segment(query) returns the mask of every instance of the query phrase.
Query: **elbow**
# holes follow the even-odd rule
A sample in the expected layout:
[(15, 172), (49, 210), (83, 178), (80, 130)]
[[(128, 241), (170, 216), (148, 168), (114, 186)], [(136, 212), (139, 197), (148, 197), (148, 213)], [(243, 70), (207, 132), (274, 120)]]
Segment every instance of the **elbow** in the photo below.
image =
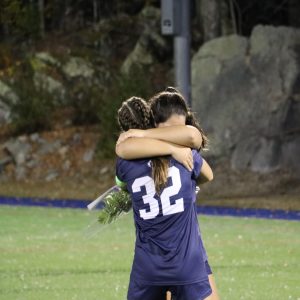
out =
[(192, 136), (191, 139), (191, 145), (193, 149), (200, 149), (202, 144), (202, 137), (198, 138), (200, 137)]
[(116, 153), (120, 158), (128, 160), (136, 158), (134, 154), (133, 147), (131, 144), (126, 141), (125, 141), (123, 142), (122, 142), (117, 145), (116, 144), (115, 151)]
[(195, 149), (199, 149), (201, 147), (202, 143), (202, 136), (197, 128), (193, 127), (191, 127), (192, 129), (191, 128), (189, 139), (190, 139), (191, 147)]
[(214, 178), (213, 172), (210, 172), (207, 177), (207, 181), (209, 181), (209, 182), (213, 180)]
[(201, 177), (200, 182), (200, 184), (202, 184), (210, 182), (213, 180), (213, 174), (209, 175), (205, 174), (207, 175)]
[(118, 144), (117, 144), (115, 148), (115, 152), (118, 157), (119, 155), (119, 157), (124, 159), (125, 157), (124, 150), (124, 146), (123, 148), (122, 143)]
[(211, 168), (209, 171), (208, 169), (208, 171), (205, 177), (206, 177), (206, 181), (212, 181), (214, 178), (214, 174)]

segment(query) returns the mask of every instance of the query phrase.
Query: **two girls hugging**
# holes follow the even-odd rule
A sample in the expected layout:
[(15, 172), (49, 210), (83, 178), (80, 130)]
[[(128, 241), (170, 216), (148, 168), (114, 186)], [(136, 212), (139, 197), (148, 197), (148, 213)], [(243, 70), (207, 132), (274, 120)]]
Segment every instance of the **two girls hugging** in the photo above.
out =
[(175, 88), (167, 88), (164, 92), (158, 93), (147, 102), (141, 98), (133, 97), (123, 102), (121, 107), (118, 111), (118, 121), (122, 132), (116, 144), (116, 153), (118, 157), (116, 165), (116, 180), (118, 185), (127, 190), (131, 198), (136, 232), (135, 250), (127, 296), (127, 300), (188, 300), (219, 299), (214, 279), (203, 244), (199, 227), (196, 208), (196, 195), (197, 185), (213, 180), (213, 174), (209, 164), (200, 156), (199, 151), (206, 148), (208, 140), (193, 114), (187, 106), (183, 97)]

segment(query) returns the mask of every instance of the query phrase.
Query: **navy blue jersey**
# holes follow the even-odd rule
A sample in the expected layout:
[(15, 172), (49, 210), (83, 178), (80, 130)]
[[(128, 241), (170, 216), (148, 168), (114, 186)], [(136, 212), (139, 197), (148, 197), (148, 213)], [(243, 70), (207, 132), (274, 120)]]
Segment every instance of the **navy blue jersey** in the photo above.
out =
[[(200, 175), (200, 173), (203, 161), (202, 158), (199, 160), (198, 160), (194, 151), (193, 152), (194, 164), (194, 168), (192, 178), (193, 190), (196, 191), (196, 188), (197, 184), (196, 180)], [(198, 223), (198, 231), (201, 241), (201, 245), (202, 249), (203, 257), (204, 262), (208, 261), (208, 257), (201, 237), (201, 233), (197, 215), (196, 195), (196, 193), (195, 191), (193, 200), (195, 208), (195, 217)]]
[(203, 258), (203, 247), (199, 232), (194, 200), (195, 196), (195, 178), (199, 175), (202, 165), (202, 159), (197, 151), (193, 151), (194, 163), (194, 168), (192, 172), (188, 171), (185, 167), (174, 159), (170, 159), (168, 181), (167, 185), (158, 196), (155, 191), (155, 186), (151, 174), (151, 161), (146, 159), (129, 161), (121, 159), (117, 160), (117, 175), (120, 180), (127, 183), (127, 189), (131, 195), (136, 232), (135, 254), (131, 274), (131, 278), (144, 284), (157, 285), (169, 285), (188, 284), (208, 279)]

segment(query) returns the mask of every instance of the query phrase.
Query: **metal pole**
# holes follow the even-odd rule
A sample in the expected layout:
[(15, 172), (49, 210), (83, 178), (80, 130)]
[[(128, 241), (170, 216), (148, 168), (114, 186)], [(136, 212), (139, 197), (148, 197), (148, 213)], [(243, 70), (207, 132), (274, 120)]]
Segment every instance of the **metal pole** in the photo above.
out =
[(179, 22), (181, 23), (179, 27), (180, 29), (179, 34), (174, 36), (174, 53), (175, 75), (175, 79), (176, 85), (179, 89), (185, 98), (190, 108), (192, 104), (191, 97), (191, 77), (190, 54), (190, 0), (178, 0), (180, 3), (180, 8), (181, 10)]

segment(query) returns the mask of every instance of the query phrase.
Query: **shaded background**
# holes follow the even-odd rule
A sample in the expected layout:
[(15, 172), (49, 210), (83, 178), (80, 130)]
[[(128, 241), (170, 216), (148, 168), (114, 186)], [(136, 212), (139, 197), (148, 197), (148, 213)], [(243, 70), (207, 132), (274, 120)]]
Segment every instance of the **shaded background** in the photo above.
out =
[[(116, 122), (116, 111), (122, 101), (133, 95), (148, 98), (170, 85), (174, 85), (173, 54), (173, 37), (162, 36), (160, 30), (160, 1), (47, 0), (1, 0), (0, 23), (0, 194), (4, 195), (61, 198), (93, 199), (114, 183), (114, 144), (119, 131)], [(300, 63), (300, 2), (295, 0), (244, 1), (240, 0), (195, 0), (192, 4), (191, 36), (192, 68), (192, 106), (210, 139), (210, 151), (203, 154), (214, 168), (215, 174), (214, 182), (204, 187), (198, 201), (203, 204), (294, 209), (299, 209), (300, 147)]]

